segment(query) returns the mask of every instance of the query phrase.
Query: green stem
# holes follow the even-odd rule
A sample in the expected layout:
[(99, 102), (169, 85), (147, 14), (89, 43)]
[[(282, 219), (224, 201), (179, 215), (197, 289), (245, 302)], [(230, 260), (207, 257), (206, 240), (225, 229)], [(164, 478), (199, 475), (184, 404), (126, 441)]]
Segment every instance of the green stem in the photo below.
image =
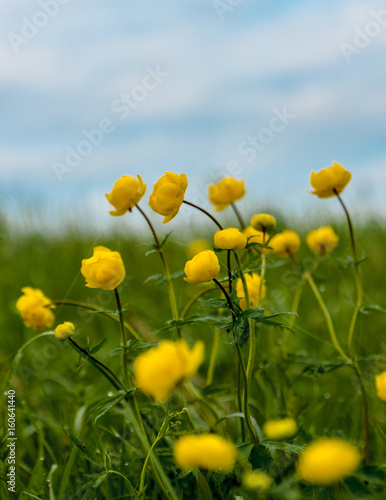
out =
[(229, 285), (229, 293), (233, 292), (232, 291), (232, 279), (231, 260), (231, 250), (227, 250), (227, 266)]
[[(262, 296), (262, 289), (265, 277), (266, 269), (266, 262), (265, 247), (261, 248), (261, 270), (260, 279), (259, 290), (257, 306), (259, 307), (261, 306)], [(266, 241), (266, 233), (265, 228), (263, 231), (262, 244), (265, 245)]]
[(114, 291), (116, 299), (119, 317), (121, 334), (122, 342), (122, 366), (124, 379), (126, 388), (129, 388), (128, 369), (126, 351), (127, 345), (127, 341), (125, 329), (124, 324), (122, 309), (119, 293), (117, 288), (115, 288)]
[(214, 290), (216, 290), (216, 287), (210, 287), (212, 288), (207, 288), (198, 292), (197, 294), (192, 297), (186, 305), (181, 315), (181, 319), (187, 318), (186, 317), (192, 307), (195, 303), (201, 296)]
[(231, 205), (231, 206), (238, 220), (242, 230), (245, 229), (246, 225), (240, 212), (237, 207), (233, 202)]
[[(304, 273), (294, 294), (293, 300), (290, 311), (296, 313), (297, 313), (300, 302), (300, 299), (305, 285), (307, 281), (305, 274)], [(286, 330), (285, 334), (284, 334), (282, 343), (281, 348), (281, 354), (283, 358), (287, 357), (285, 350), (288, 339), (290, 334), (291, 334), (291, 330)], [(294, 328), (293, 327), (296, 321), (296, 315), (292, 315), (290, 321), (290, 328)]]
[(214, 332), (214, 338), (212, 346), (211, 354), (208, 369), (206, 381), (206, 385), (210, 385), (212, 383), (213, 379), (214, 372), (217, 355), (219, 346), (220, 339), (219, 332), (215, 331), (217, 332)]
[(359, 383), (361, 390), (363, 402), (364, 416), (364, 424), (365, 446), (365, 464), (367, 467), (370, 463), (370, 429), (369, 412), (369, 408), (367, 392), (364, 383), (363, 374), (362, 374), (358, 364), (355, 360), (353, 366), (358, 378)]
[(115, 474), (123, 478), (124, 480), (128, 485), (131, 497), (138, 499), (139, 497), (135, 490), (133, 486), (127, 478), (126, 476), (121, 473), (117, 471), (111, 470), (107, 470), (106, 472), (110, 474)]
[(194, 208), (195, 208), (203, 213), (213, 221), (217, 226), (220, 230), (223, 230), (224, 228), (216, 218), (207, 211), (199, 206), (185, 200), (182, 202), (184, 203)]

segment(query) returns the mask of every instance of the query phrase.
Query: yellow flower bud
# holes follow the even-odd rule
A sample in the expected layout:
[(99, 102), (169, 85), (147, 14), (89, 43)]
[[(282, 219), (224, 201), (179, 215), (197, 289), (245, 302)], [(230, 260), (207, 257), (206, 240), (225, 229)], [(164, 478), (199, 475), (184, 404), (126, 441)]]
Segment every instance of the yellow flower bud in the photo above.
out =
[(264, 423), (263, 427), (263, 431), (265, 435), (268, 439), (275, 440), (279, 440), (289, 438), (295, 435), (297, 431), (297, 426), (296, 422), (293, 418), (287, 417), (288, 418), (271, 420)]
[(56, 339), (63, 342), (73, 335), (75, 331), (75, 327), (73, 323), (65, 321), (65, 322), (59, 325), (55, 328), (55, 335)]
[(50, 299), (45, 296), (41, 290), (28, 287), (22, 288), (23, 295), (16, 301), (16, 307), (21, 314), (26, 327), (33, 327), (35, 331), (47, 327), (51, 327), (54, 321), (54, 316), (50, 308), (56, 308), (51, 303)]
[(188, 257), (192, 258), (199, 253), (206, 250), (211, 248), (210, 244), (206, 240), (202, 239), (197, 239), (192, 241), (186, 249)]
[(86, 286), (92, 288), (98, 288), (106, 290), (113, 290), (125, 279), (125, 270), (121, 256), (118, 251), (112, 251), (107, 248), (102, 246), (94, 247), (92, 258), (82, 260), (81, 272), (87, 281)]
[(185, 269), (184, 269), (186, 276), (184, 280), (191, 284), (195, 284), (202, 283), (210, 281), (218, 275), (220, 271), (220, 267), (219, 262), (217, 256), (214, 251), (210, 250), (206, 250), (199, 253), (185, 264)]
[[(263, 244), (264, 238), (264, 233), (255, 229), (251, 226), (247, 226), (243, 231), (243, 233), (247, 238), (248, 245), (250, 243), (256, 243)], [(254, 247), (258, 249), (257, 250), (261, 251), (261, 248), (257, 247)]]
[(146, 189), (146, 185), (144, 184), (140, 175), (137, 175), (137, 179), (131, 176), (124, 175), (116, 181), (110, 193), (105, 195), (110, 204), (114, 206), (115, 211), (110, 211), (109, 213), (114, 216), (121, 216), (138, 204), (145, 193)]
[[(245, 274), (245, 278), (250, 302), (250, 308), (257, 307), (259, 300), (259, 294), (261, 278), (256, 272), (251, 274)], [(243, 284), (241, 279), (239, 278), (236, 283), (236, 289), (237, 295), (240, 300), (240, 307), (244, 310), (247, 308), (245, 296)], [(264, 299), (266, 292), (266, 287), (263, 283), (262, 287), (260, 300)]]
[(255, 229), (262, 232), (269, 232), (276, 228), (276, 220), (272, 215), (268, 214), (255, 214), (251, 219), (251, 226)]
[(317, 173), (313, 171), (310, 177), (310, 183), (314, 190), (310, 193), (322, 198), (329, 198), (341, 193), (349, 182), (352, 176), (350, 172), (345, 169), (342, 165), (333, 161), (333, 165), (321, 170)]
[(294, 254), (299, 250), (301, 242), (299, 237), (297, 233), (291, 230), (285, 230), (281, 233), (276, 234), (272, 237), (269, 243), (269, 247), (271, 247), (273, 252), (280, 257), (289, 257)]
[(201, 435), (187, 435), (180, 438), (176, 441), (174, 448), (174, 457), (177, 464), (184, 469), (190, 469), (199, 468), (209, 470), (220, 470), (224, 472), (229, 472), (233, 469), (237, 455), (235, 447), (231, 442), (215, 434), (203, 434)]
[(184, 174), (179, 175), (171, 172), (165, 172), (165, 175), (160, 178), (153, 187), (153, 192), (150, 196), (149, 203), (150, 208), (157, 213), (164, 216), (163, 224), (165, 224), (174, 218), (177, 214), (184, 199), (185, 192), (187, 188), (188, 184), (187, 176)]
[(245, 180), (239, 181), (235, 178), (229, 177), (224, 177), (221, 181), (215, 184), (209, 186), (209, 200), (214, 206), (216, 211), (220, 211), (225, 209), (231, 204), (240, 199), (243, 198), (246, 192), (245, 187)]
[(236, 228), (230, 228), (222, 230), (216, 232), (214, 238), (214, 242), (217, 247), (224, 250), (231, 250), (238, 251), (242, 250), (246, 247), (247, 241), (247, 237)]
[(353, 474), (359, 466), (361, 460), (359, 451), (357, 447), (339, 438), (321, 438), (311, 443), (303, 452), (299, 458), (297, 466), (297, 473), (301, 481), (318, 485), (331, 485)]
[(386, 402), (386, 371), (385, 371), (375, 376), (375, 380), (377, 395), (380, 399)]
[(253, 491), (266, 491), (270, 489), (273, 484), (273, 477), (264, 472), (256, 470), (244, 473), (242, 481), (243, 487), (248, 490)]
[(184, 340), (179, 340), (175, 342), (167, 340), (163, 340), (155, 347), (151, 348), (146, 352), (138, 356), (134, 363), (134, 370), (136, 382), (139, 388), (145, 393), (152, 396), (158, 402), (162, 402), (166, 400), (179, 382), (185, 378), (189, 378), (195, 375), (204, 357), (204, 343), (198, 340), (191, 350), (189, 346)]
[(339, 238), (335, 233), (331, 226), (325, 226), (310, 232), (307, 236), (306, 239), (307, 244), (311, 251), (318, 255), (322, 256), (331, 251), (336, 247), (339, 240)]

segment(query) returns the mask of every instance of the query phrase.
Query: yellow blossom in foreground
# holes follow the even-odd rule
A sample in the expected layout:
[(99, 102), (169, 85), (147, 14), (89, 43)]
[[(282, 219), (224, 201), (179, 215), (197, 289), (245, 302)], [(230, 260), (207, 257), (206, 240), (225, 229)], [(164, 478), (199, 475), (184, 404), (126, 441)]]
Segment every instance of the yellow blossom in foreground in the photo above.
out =
[(181, 468), (186, 469), (200, 468), (210, 470), (220, 470), (225, 472), (229, 472), (233, 469), (236, 459), (236, 450), (233, 444), (229, 441), (215, 434), (204, 434), (200, 435), (189, 435), (179, 438), (176, 442), (174, 448), (174, 457), (177, 463)]
[(339, 438), (321, 438), (311, 443), (303, 452), (299, 458), (297, 466), (297, 473), (302, 482), (320, 485), (331, 485), (353, 474), (359, 466), (361, 460), (359, 451), (357, 447)]
[(346, 170), (343, 166), (336, 162), (333, 162), (333, 165), (321, 170), (318, 172), (312, 172), (310, 178), (310, 183), (314, 190), (311, 193), (321, 198), (327, 198), (336, 196), (336, 193), (340, 194), (351, 179), (352, 176), (350, 172)]
[(299, 250), (301, 243), (300, 238), (296, 232), (291, 230), (284, 230), (284, 231), (273, 236), (270, 241), (268, 246), (272, 248), (271, 251), (280, 257), (289, 257), (294, 254)]
[(184, 174), (179, 175), (171, 172), (165, 172), (165, 175), (160, 178), (154, 185), (152, 194), (150, 195), (149, 204), (150, 208), (157, 213), (164, 216), (163, 224), (166, 223), (173, 219), (177, 214), (184, 199), (185, 192), (187, 188), (188, 184), (187, 176)]
[(73, 323), (65, 321), (65, 322), (59, 325), (55, 328), (55, 335), (56, 339), (63, 342), (73, 335), (75, 331), (75, 327)]
[(115, 210), (108, 212), (113, 216), (120, 216), (126, 213), (127, 211), (132, 209), (140, 200), (145, 193), (146, 189), (146, 185), (144, 184), (140, 175), (137, 175), (137, 179), (131, 176), (124, 175), (116, 181), (110, 193), (105, 195), (110, 204), (114, 206)]
[(236, 228), (230, 228), (222, 230), (216, 232), (214, 238), (214, 242), (217, 247), (224, 250), (231, 250), (238, 251), (242, 250), (246, 247), (247, 241), (247, 237)]
[(386, 371), (385, 371), (375, 376), (375, 380), (377, 395), (380, 399), (386, 402)]
[(204, 343), (198, 340), (191, 350), (189, 346), (185, 340), (181, 339), (175, 342), (167, 340), (163, 340), (156, 346), (151, 348), (146, 352), (138, 356), (134, 362), (134, 371), (136, 382), (139, 388), (145, 393), (152, 396), (156, 401), (161, 403), (167, 399), (177, 384), (185, 378), (189, 378), (195, 375), (204, 357)]
[(209, 200), (214, 206), (216, 211), (222, 211), (230, 205), (244, 197), (246, 192), (245, 187), (245, 180), (238, 181), (237, 179), (230, 177), (224, 177), (221, 181), (216, 184), (210, 185), (208, 192)]
[(87, 281), (86, 286), (92, 288), (98, 288), (106, 290), (113, 290), (125, 279), (125, 270), (121, 256), (118, 251), (114, 251), (102, 246), (94, 247), (92, 258), (82, 260), (81, 272)]
[(265, 491), (271, 488), (273, 484), (273, 477), (263, 471), (255, 470), (247, 472), (243, 475), (242, 482), (244, 488), (251, 491)]
[[(251, 274), (245, 274), (245, 278), (249, 295), (250, 305), (251, 308), (257, 307), (259, 299), (260, 282), (261, 280), (260, 276), (256, 272)], [(240, 300), (240, 307), (244, 310), (247, 308), (245, 296), (243, 284), (241, 279), (239, 278), (236, 283), (236, 289), (237, 295)], [(260, 300), (264, 299), (266, 294), (266, 287), (263, 283), (262, 287)]]
[(276, 220), (272, 215), (268, 214), (255, 214), (251, 219), (251, 226), (255, 229), (262, 232), (269, 232), (276, 228)]
[(307, 236), (306, 239), (307, 244), (311, 251), (318, 255), (322, 256), (331, 251), (336, 247), (339, 240), (339, 238), (335, 233), (331, 226), (325, 226), (310, 232)]
[(50, 309), (55, 307), (48, 298), (44, 295), (42, 291), (38, 289), (34, 289), (30, 287), (22, 288), (23, 295), (16, 301), (16, 307), (21, 314), (26, 327), (33, 327), (36, 331), (47, 327), (51, 327), (54, 321), (54, 315)]
[(217, 256), (214, 251), (210, 250), (206, 250), (199, 253), (190, 260), (186, 262), (184, 270), (186, 275), (184, 280), (191, 284), (196, 284), (210, 281), (218, 275), (220, 271), (220, 267), (219, 262)]
[(287, 417), (288, 418), (270, 420), (264, 423), (263, 430), (264, 433), (267, 438), (273, 440), (279, 440), (289, 438), (295, 435), (297, 431), (297, 426), (296, 422), (293, 418)]
[(206, 250), (211, 249), (211, 247), (208, 241), (203, 239), (197, 239), (192, 241), (186, 249), (187, 254), (189, 258), (192, 258), (199, 253)]
[[(258, 243), (262, 245), (263, 243), (264, 237), (264, 233), (261, 231), (255, 229), (251, 226), (247, 226), (243, 231), (243, 233), (247, 238), (247, 242), (250, 243)], [(262, 248), (256, 247), (254, 248), (257, 248), (260, 252)], [(265, 240), (269, 239), (266, 236)]]

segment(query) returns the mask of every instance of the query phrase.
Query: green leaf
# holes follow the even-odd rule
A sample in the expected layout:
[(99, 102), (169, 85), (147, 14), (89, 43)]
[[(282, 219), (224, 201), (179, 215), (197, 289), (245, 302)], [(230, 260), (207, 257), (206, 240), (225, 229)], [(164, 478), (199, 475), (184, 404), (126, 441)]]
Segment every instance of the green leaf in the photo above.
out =
[(205, 307), (219, 309), (228, 307), (228, 304), (226, 299), (214, 298), (208, 298), (210, 299), (202, 300), (201, 302), (201, 306), (199, 307)]
[(303, 447), (301, 446), (290, 443), (283, 441), (279, 441), (265, 440), (259, 443), (268, 450), (272, 456), (278, 451), (283, 451), (290, 454), (299, 455), (303, 451)]
[(94, 450), (87, 445), (76, 438), (75, 436), (69, 435), (70, 438), (74, 444), (83, 454), (87, 460), (96, 465), (101, 466), (102, 462)]
[(101, 342), (94, 347), (89, 350), (89, 353), (93, 355), (94, 354), (95, 354), (102, 348), (106, 341), (106, 338), (104, 338)]
[(341, 258), (335, 257), (335, 260), (338, 264), (340, 268), (344, 270), (348, 270), (353, 269), (358, 266), (368, 258), (365, 256), (356, 261), (356, 263), (350, 255), (345, 258)]
[(316, 358), (288, 356), (292, 363), (303, 364), (307, 365), (303, 370), (302, 374), (307, 374), (315, 376), (322, 375), (333, 371), (347, 365), (351, 365), (352, 364), (345, 361), (325, 361), (316, 359)]
[(373, 304), (368, 306), (360, 308), (360, 312), (363, 314), (377, 313), (381, 313), (386, 314), (386, 308), (383, 308), (383, 307), (376, 304)]
[(106, 398), (95, 404), (90, 408), (90, 412), (89, 419), (93, 419), (95, 422), (117, 404), (124, 399), (127, 395), (136, 390), (136, 388), (132, 388), (127, 393), (121, 392), (117, 396)]

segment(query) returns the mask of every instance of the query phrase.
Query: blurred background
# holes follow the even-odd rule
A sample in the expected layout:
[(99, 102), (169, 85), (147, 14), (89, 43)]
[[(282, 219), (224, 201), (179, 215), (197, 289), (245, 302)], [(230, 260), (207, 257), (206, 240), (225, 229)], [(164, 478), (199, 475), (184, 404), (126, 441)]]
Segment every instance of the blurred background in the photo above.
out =
[[(343, 195), (353, 211), (385, 217), (386, 157), (385, 125), (386, 107), (384, 55), (386, 44), (386, 11), (383, 2), (344, 0), (273, 2), (266, 0), (207, 0), (124, 2), (54, 0), (26, 1), (0, 0), (0, 36), (0, 141), (1, 211), (10, 229), (62, 231), (65, 224), (103, 231), (120, 227), (121, 221), (108, 217), (109, 205), (104, 197), (119, 176), (141, 174), (150, 194), (152, 184), (166, 171), (185, 172), (190, 180), (186, 198), (208, 208), (207, 185), (228, 174), (246, 180), (248, 198), (240, 204), (244, 214), (277, 206), (296, 217), (340, 209), (336, 200), (321, 201), (307, 193), (310, 170), (320, 170), (337, 160), (353, 173), (353, 180)], [(196, 221), (196, 216), (185, 211), (170, 224), (170, 228)], [(141, 221), (136, 215), (130, 220), (131, 228)]]

